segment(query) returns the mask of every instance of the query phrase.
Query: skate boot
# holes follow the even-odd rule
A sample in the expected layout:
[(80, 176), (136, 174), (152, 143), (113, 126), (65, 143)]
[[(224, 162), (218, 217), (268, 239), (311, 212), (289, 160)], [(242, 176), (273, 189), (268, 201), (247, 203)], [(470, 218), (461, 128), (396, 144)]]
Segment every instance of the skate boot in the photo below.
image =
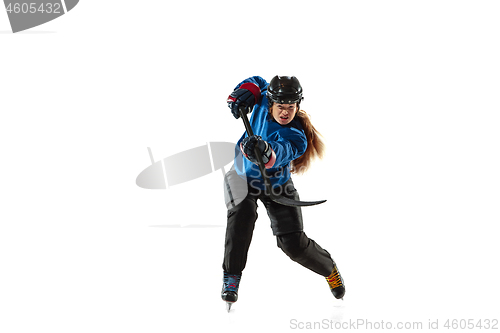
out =
[(222, 300), (226, 301), (226, 308), (229, 313), (232, 304), (237, 301), (238, 297), (238, 290), (241, 277), (241, 274), (229, 274), (224, 271), (223, 280), (223, 284), (222, 288), (221, 295)]
[(343, 297), (345, 293), (345, 286), (342, 278), (339, 272), (335, 263), (332, 272), (326, 279), (330, 287), (331, 291), (335, 298), (339, 299), (343, 299)]

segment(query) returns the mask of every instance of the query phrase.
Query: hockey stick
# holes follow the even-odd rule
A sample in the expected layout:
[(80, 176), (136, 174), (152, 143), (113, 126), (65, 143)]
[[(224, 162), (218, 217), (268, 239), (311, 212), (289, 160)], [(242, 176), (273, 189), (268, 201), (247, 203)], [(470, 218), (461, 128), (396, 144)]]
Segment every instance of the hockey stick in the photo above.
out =
[[(262, 159), (262, 156), (258, 147), (255, 146), (254, 150), (258, 163), (259, 168), (263, 177), (266, 190), (266, 194), (269, 195), (270, 199), (275, 202), (287, 206), (310, 206), (320, 204), (326, 202), (326, 200), (316, 201), (300, 201), (288, 198), (283, 196), (279, 196), (273, 193), (272, 188), (269, 177), (266, 172), (265, 165)], [(254, 135), (246, 113), (244, 112), (245, 108), (241, 106), (239, 109), (240, 115), (243, 120), (248, 136), (252, 136)]]

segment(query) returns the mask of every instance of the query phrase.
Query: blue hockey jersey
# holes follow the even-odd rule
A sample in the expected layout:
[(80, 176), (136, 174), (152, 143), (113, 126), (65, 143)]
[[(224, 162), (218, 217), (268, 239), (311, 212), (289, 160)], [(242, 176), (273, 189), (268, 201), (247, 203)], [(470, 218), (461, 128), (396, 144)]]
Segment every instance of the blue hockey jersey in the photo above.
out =
[[(254, 106), (250, 120), (250, 124), (255, 135), (261, 136), (263, 140), (267, 141), (276, 154), (276, 160), (272, 168), (267, 169), (267, 173), (270, 177), (271, 183), (273, 187), (284, 184), (290, 177), (290, 162), (298, 158), (306, 151), (307, 145), (307, 139), (300, 121), (295, 117), (288, 125), (282, 125), (275, 121), (269, 113), (268, 102), (266, 94), (268, 83), (262, 78), (258, 76), (254, 76), (243, 81), (237, 85), (235, 89), (247, 82), (253, 83), (259, 86), (262, 96), (261, 100)], [(236, 154), (234, 163), (234, 167), (237, 173), (249, 183), (253, 186), (264, 190), (264, 183), (258, 166), (242, 156), (239, 146), (242, 141), (247, 135), (246, 131), (237, 143), (235, 150)]]

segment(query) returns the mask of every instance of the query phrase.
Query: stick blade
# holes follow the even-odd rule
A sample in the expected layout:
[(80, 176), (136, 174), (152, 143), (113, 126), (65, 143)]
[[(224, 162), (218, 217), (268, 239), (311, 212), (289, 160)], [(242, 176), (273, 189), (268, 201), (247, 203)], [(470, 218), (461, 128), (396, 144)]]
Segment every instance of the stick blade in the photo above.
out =
[(270, 197), (273, 201), (286, 206), (302, 207), (303, 206), (311, 206), (320, 204), (325, 202), (328, 200), (312, 201), (303, 201), (293, 200), (293, 199), (281, 196), (274, 196), (274, 195)]

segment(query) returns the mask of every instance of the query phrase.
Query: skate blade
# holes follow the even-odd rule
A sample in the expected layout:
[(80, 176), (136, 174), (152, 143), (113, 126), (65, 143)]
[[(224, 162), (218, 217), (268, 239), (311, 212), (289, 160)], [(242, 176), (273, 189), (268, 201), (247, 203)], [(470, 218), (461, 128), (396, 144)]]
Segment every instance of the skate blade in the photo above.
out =
[(226, 302), (226, 309), (229, 314), (231, 307), (233, 303), (230, 302)]

